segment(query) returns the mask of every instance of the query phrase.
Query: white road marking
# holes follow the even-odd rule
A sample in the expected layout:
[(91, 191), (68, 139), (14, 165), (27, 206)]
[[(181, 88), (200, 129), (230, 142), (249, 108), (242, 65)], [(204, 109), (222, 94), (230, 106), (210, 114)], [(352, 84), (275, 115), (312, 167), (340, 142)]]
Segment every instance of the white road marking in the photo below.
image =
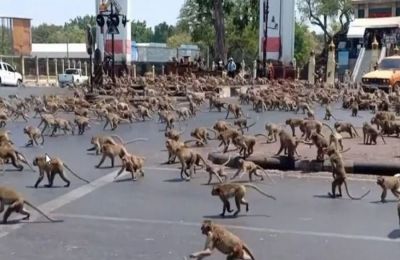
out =
[[(386, 242), (399, 243), (399, 240), (383, 237), (374, 236), (356, 235), (325, 232), (304, 231), (294, 230), (278, 229), (268, 228), (264, 228), (244, 226), (230, 225), (224, 225), (231, 229), (250, 231), (256, 232), (289, 235), (307, 236), (322, 237), (342, 239), (371, 241)], [(174, 225), (182, 226), (195, 227), (199, 227), (201, 224), (193, 222), (180, 221), (176, 221), (151, 219), (129, 218), (115, 217), (104, 216), (86, 215), (69, 214), (57, 213), (56, 216), (67, 218), (73, 218), (91, 220), (107, 221), (122, 222), (130, 222), (144, 224)]]

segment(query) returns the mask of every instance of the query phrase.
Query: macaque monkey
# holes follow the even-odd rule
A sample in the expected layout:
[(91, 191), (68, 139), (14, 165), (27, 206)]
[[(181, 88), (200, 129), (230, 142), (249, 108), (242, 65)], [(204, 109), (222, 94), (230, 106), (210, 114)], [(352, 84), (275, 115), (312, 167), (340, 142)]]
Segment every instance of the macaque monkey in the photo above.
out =
[(267, 130), (267, 135), (262, 134), (258, 134), (255, 136), (263, 136), (267, 139), (267, 143), (273, 142), (277, 142), (277, 136), (281, 128), (280, 126), (272, 123), (266, 123), (265, 126), (266, 132)]
[[(123, 139), (117, 135), (108, 136), (98, 135), (97, 136), (93, 136), (91, 139), (91, 144), (95, 145), (91, 148), (87, 149), (87, 151), (96, 151), (96, 155), (99, 155), (103, 144), (109, 143), (110, 144), (117, 144), (118, 141), (118, 143), (122, 144), (124, 143)], [(116, 141), (114, 140), (117, 140), (117, 143)]]
[[(224, 163), (218, 167), (207, 163), (205, 165), (205, 170), (209, 175), (208, 185), (210, 184), (212, 180), (212, 176), (215, 175), (220, 183), (222, 183), (226, 181), (228, 176), (227, 175), (224, 171), (224, 167), (229, 163), (231, 158), (230, 153), (228, 159), (225, 163)], [(223, 178), (224, 180), (221, 179)]]
[(57, 119), (54, 119), (53, 129), (51, 135), (52, 136), (54, 136), (58, 129), (59, 129), (63, 130), (65, 135), (70, 131), (72, 134), (73, 136), (74, 134), (74, 128), (70, 121), (69, 121), (65, 119), (59, 118), (55, 118)]
[(382, 134), (383, 133), (380, 133), (368, 123), (366, 121), (363, 125), (363, 140), (364, 144), (369, 144), (370, 146), (373, 142), (375, 146), (377, 143), (377, 137), (380, 136), (381, 136), (383, 143), (386, 144), (385, 140)]
[(239, 154), (246, 158), (253, 154), (254, 150), (254, 147), (256, 143), (256, 139), (254, 136), (246, 135), (239, 135), (232, 139), (232, 143), (239, 149)]
[(251, 127), (257, 124), (256, 123), (256, 122), (253, 123), (249, 125), (247, 119), (248, 118), (239, 118), (241, 119), (236, 119), (233, 124), (233, 125), (237, 126), (241, 130), (242, 134), (244, 133), (243, 129), (246, 129), (247, 131), (248, 132)]
[(245, 201), (244, 196), (245, 198), (246, 192), (246, 188), (251, 188), (257, 191), (263, 195), (271, 199), (276, 200), (276, 198), (264, 192), (256, 186), (251, 184), (227, 183), (224, 184), (219, 184), (213, 187), (211, 194), (213, 196), (219, 196), (219, 197), (223, 203), (223, 210), (220, 216), (224, 217), (226, 211), (231, 212), (229, 199), (234, 197), (237, 209), (237, 211), (232, 216), (236, 216), (240, 213), (241, 207), (240, 205), (242, 204), (246, 206), (246, 213), (249, 209), (249, 203)]
[[(345, 132), (349, 134), (352, 139), (354, 137), (354, 135), (358, 137), (359, 135), (355, 128), (351, 123), (341, 122), (336, 122), (334, 125), (334, 127), (339, 134), (342, 134), (340, 133)], [(353, 132), (354, 130), (354, 134)]]
[(78, 133), (79, 135), (83, 135), (86, 129), (86, 128), (90, 128), (90, 123), (89, 125), (90, 119), (88, 117), (80, 116), (76, 116), (74, 120), (74, 122), (78, 128)]
[(4, 111), (0, 111), (0, 128), (1, 128), (5, 127), (9, 118), (8, 117), (7, 113)]
[(27, 121), (28, 123), (29, 116), (22, 110), (18, 109), (14, 111), (13, 112), (14, 116), (15, 114), (14, 120), (16, 120), (20, 117), (22, 117), (26, 123)]
[(284, 150), (284, 154), (288, 156), (289, 159), (294, 159), (295, 154), (299, 155), (298, 154), (297, 151), (297, 147), (300, 142), (294, 139), (293, 136), (292, 136), (284, 130), (279, 131), (280, 147), (276, 155), (280, 155)]
[(397, 199), (397, 201), (400, 197), (400, 177), (398, 176), (394, 176), (388, 177), (378, 176), (377, 179), (377, 185), (378, 185), (382, 188), (381, 201), (382, 203), (386, 202), (387, 190), (389, 189)]
[(39, 129), (41, 125), (44, 124), (44, 126), (41, 133), (42, 134), (42, 136), (46, 129), (53, 127), (55, 123), (55, 119), (53, 115), (49, 114), (42, 114), (41, 116), (41, 120), (38, 126)]
[(170, 112), (165, 115), (165, 122), (166, 124), (165, 131), (170, 130), (174, 128), (174, 124), (176, 120), (176, 116), (171, 112)]
[(20, 164), (19, 165), (19, 161), (23, 162), (24, 164), (28, 165), (33, 172), (34, 170), (30, 165), (23, 154), (18, 151), (16, 151), (14, 147), (10, 144), (9, 143), (7, 144), (3, 143), (0, 147), (0, 160), (1, 158), (4, 162), (5, 161), (11, 160), (11, 164), (20, 171), (22, 171), (24, 167)]
[(299, 127), (299, 129), (303, 132), (304, 132), (303, 129), (302, 130), (304, 120), (303, 119), (289, 118), (291, 119), (287, 119), (285, 123), (291, 127), (292, 131), (293, 138), (294, 137), (296, 136), (295, 132), (295, 128), (298, 127)]
[(48, 216), (38, 208), (24, 198), (22, 194), (18, 193), (17, 191), (11, 188), (4, 186), (0, 186), (0, 213), (4, 212), (4, 208), (8, 205), (7, 209), (3, 216), (3, 224), (7, 224), (8, 219), (13, 212), (19, 213), (26, 216), (22, 219), (27, 221), (30, 217), (30, 213), (24, 209), (24, 204), (26, 204), (35, 210), (42, 215), (47, 219), (52, 222), (62, 222), (62, 220), (57, 220), (53, 219)]
[(221, 132), (229, 129), (233, 126), (231, 124), (225, 121), (218, 121), (214, 124), (213, 129), (215, 130), (219, 132)]
[(221, 141), (221, 142), (219, 145), (219, 147), (223, 145), (224, 145), (224, 149), (223, 151), (225, 154), (228, 150), (231, 140), (241, 135), (241, 134), (238, 130), (230, 128), (226, 130), (218, 133), (217, 139)]
[(334, 120), (338, 120), (333, 116), (332, 111), (330, 107), (331, 106), (326, 106), (325, 111), (324, 121), (325, 120), (330, 121), (331, 116)]
[(103, 128), (104, 131), (109, 124), (110, 126), (112, 131), (114, 131), (118, 126), (121, 122), (129, 123), (129, 120), (121, 118), (120, 116), (116, 114), (111, 112), (107, 112), (105, 115), (106, 122)]
[[(346, 177), (347, 177), (346, 171), (345, 169), (344, 162), (340, 154), (333, 146), (329, 146), (328, 148), (324, 150), (329, 157), (332, 167), (332, 172), (334, 180), (333, 179), (332, 186), (332, 193), (328, 193), (331, 198), (342, 197), (342, 192), (341, 188), (342, 184), (344, 184), (347, 195), (353, 200), (360, 200), (369, 194), (370, 190), (369, 190), (364, 194), (360, 197), (356, 198), (356, 197), (351, 196), (348, 190)], [(340, 194), (336, 194), (336, 188), (338, 188)]]
[(14, 144), (11, 139), (10, 137), (11, 133), (9, 130), (4, 130), (0, 131), (0, 145), (5, 143), (8, 144)]
[(228, 119), (229, 113), (232, 113), (236, 119), (240, 118), (244, 114), (242, 109), (240, 105), (234, 104), (228, 104), (227, 109), (227, 113), (225, 119)]
[(143, 178), (144, 176), (143, 168), (144, 166), (144, 162), (145, 158), (143, 157), (136, 156), (132, 154), (126, 154), (121, 158), (122, 164), (122, 166), (120, 171), (119, 171), (114, 179), (116, 179), (125, 171), (123, 170), (130, 172), (132, 176), (133, 181), (137, 180), (136, 172), (139, 171), (139, 172)]
[(221, 109), (224, 108), (225, 108), (226, 103), (221, 100), (218, 98), (211, 96), (209, 100), (209, 111), (211, 112), (212, 109), (215, 108), (219, 111), (217, 112), (221, 112)]
[[(248, 173), (250, 182), (252, 182), (253, 181), (252, 176), (253, 174), (258, 177), (260, 177), (260, 180), (263, 181), (264, 179), (263, 174), (259, 174), (257, 171), (257, 170), (261, 170), (264, 174), (265, 175), (272, 181), (271, 177), (269, 175), (264, 169), (253, 162), (251, 161), (247, 161), (243, 159), (239, 159), (238, 162), (239, 162), (239, 166), (237, 171), (231, 178), (231, 180), (235, 179), (238, 175), (239, 177), (239, 179), (243, 177), (244, 174)], [(240, 173), (240, 177), (239, 175)]]
[(238, 237), (229, 231), (225, 227), (216, 224), (209, 220), (204, 220), (201, 229), (202, 234), (207, 236), (204, 250), (190, 254), (190, 258), (200, 260), (206, 257), (211, 256), (213, 251), (216, 247), (222, 254), (227, 255), (227, 260), (255, 260), (255, 258), (250, 250), (246, 244)]
[(324, 149), (328, 148), (329, 145), (327, 139), (326, 141), (325, 137), (315, 132), (313, 132), (310, 137), (312, 143), (305, 143), (308, 144), (314, 144), (317, 148), (317, 155), (316, 160), (319, 161), (324, 161)]
[[(202, 144), (207, 144), (208, 140), (211, 140), (216, 139), (217, 134), (215, 130), (204, 127), (198, 127), (200, 128), (196, 128), (190, 133), (191, 137), (195, 138), (197, 142), (197, 145)], [(213, 132), (214, 133), (214, 137), (212, 139), (210, 136), (209, 131)]]
[(323, 136), (322, 132), (321, 132), (323, 124), (320, 122), (316, 120), (304, 120), (302, 125), (303, 133), (302, 137), (306, 136), (305, 137), (305, 140), (309, 140), (311, 137), (311, 135), (314, 131), (319, 134)]
[(351, 116), (353, 117), (357, 117), (359, 109), (359, 105), (357, 101), (353, 101), (352, 105), (351, 106), (352, 112)]
[(44, 143), (44, 137), (41, 132), (39, 128), (32, 126), (27, 126), (25, 127), (24, 128), (24, 134), (26, 134), (27, 135), (29, 140), (25, 146), (27, 147), (29, 146), (33, 146), (34, 142), (37, 146), (39, 145), (38, 140), (42, 139), (40, 144), (43, 145)]
[(64, 187), (70, 187), (70, 182), (64, 173), (64, 167), (76, 177), (81, 180), (87, 183), (91, 183), (89, 181), (81, 177), (69, 168), (61, 159), (56, 157), (49, 160), (51, 161), (46, 161), (46, 156), (42, 155), (36, 157), (33, 161), (33, 165), (39, 167), (39, 177), (34, 186), (36, 189), (42, 180), (43, 180), (45, 173), (48, 180), (48, 184), (44, 187), (53, 187), (54, 178), (58, 173), (60, 177), (66, 184)]
[(128, 153), (126, 149), (123, 144), (119, 144), (113, 143), (115, 144), (109, 143), (104, 143), (101, 147), (102, 158), (101, 159), (99, 163), (94, 167), (98, 168), (102, 165), (107, 157), (111, 160), (111, 168), (115, 167), (114, 166), (114, 163), (115, 157), (119, 156), (121, 158)]
[(181, 137), (181, 134), (185, 131), (178, 131), (174, 129), (172, 129), (167, 131), (166, 131), (164, 135), (165, 135), (166, 138), (171, 139), (175, 141), (179, 141)]
[[(195, 174), (195, 165), (199, 165), (199, 164), (201, 160), (205, 166), (206, 162), (202, 156), (191, 149), (186, 147), (179, 147), (177, 150), (176, 154), (181, 164), (181, 170), (180, 175), (182, 180), (188, 181), (189, 182), (194, 172)], [(189, 170), (189, 173), (186, 171)], [(184, 175), (185, 173), (186, 177)]]

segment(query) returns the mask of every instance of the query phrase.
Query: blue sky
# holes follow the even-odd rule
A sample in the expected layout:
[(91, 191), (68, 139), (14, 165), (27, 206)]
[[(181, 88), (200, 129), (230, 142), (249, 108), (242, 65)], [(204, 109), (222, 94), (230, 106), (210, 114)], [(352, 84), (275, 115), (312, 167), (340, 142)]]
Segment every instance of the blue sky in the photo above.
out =
[[(0, 16), (11, 16), (32, 18), (32, 24), (37, 25), (41, 23), (63, 24), (70, 19), (78, 16), (82, 16), (88, 14), (94, 14), (95, 8), (95, 0), (0, 0)], [(129, 10), (130, 15), (136, 20), (145, 20), (149, 26), (153, 26), (165, 21), (169, 24), (175, 24), (178, 16), (180, 8), (183, 4), (185, 0), (129, 0), (131, 3), (131, 10)]]

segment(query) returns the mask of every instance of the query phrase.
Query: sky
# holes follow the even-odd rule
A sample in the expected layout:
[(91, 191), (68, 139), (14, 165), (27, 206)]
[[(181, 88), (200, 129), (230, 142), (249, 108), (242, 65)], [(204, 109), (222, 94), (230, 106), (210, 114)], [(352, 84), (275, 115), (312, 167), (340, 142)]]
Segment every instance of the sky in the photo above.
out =
[[(0, 0), (0, 16), (6, 16), (30, 18), (32, 19), (32, 25), (37, 25), (43, 23), (62, 25), (70, 19), (88, 14), (94, 15), (95, 9), (95, 0)], [(137, 20), (146, 21), (148, 25), (153, 27), (158, 24), (165, 21), (169, 24), (175, 24), (179, 15), (179, 11), (185, 0), (129, 0), (131, 3), (131, 7), (129, 13), (132, 19)]]

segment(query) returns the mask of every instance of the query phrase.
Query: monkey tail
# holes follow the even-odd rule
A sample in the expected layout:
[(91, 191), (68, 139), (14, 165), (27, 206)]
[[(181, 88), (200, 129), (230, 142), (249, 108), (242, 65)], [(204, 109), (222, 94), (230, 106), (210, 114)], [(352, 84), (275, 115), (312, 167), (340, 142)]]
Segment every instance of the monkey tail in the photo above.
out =
[(342, 154), (347, 152), (351, 150), (350, 146), (349, 148), (346, 149), (342, 151), (339, 152), (342, 153)]
[(258, 169), (262, 170), (263, 172), (269, 180), (273, 183), (275, 183), (275, 182), (268, 173), (268, 172), (265, 171), (262, 167), (258, 166)]
[(35, 210), (43, 216), (48, 220), (51, 222), (55, 223), (56, 222), (63, 222), (63, 220), (58, 220), (51, 218), (48, 216), (42, 211), (31, 203), (29, 201), (25, 200), (24, 201), (25, 205), (26, 204)]
[(327, 125), (329, 124), (323, 123), (322, 124), (327, 127), (331, 130), (332, 134), (334, 134), (334, 132), (332, 128), (330, 127), (332, 126)]
[(217, 133), (214, 129), (208, 128), (207, 129), (207, 130), (213, 132), (214, 136), (215, 137), (211, 138), (208, 136), (207, 135), (208, 140), (216, 140), (217, 138)]
[(64, 163), (63, 162), (63, 166), (69, 171), (77, 178), (89, 184), (91, 182), (81, 177), (73, 171)]
[(344, 183), (346, 192), (349, 197), (353, 200), (360, 200), (362, 199), (370, 193), (370, 190), (369, 190), (364, 194), (360, 197), (355, 197), (351, 196), (348, 190), (347, 182), (345, 179)]
[(263, 195), (271, 199), (275, 200), (277, 199), (273, 196), (268, 194), (263, 191), (258, 187), (252, 184), (242, 184), (246, 187), (251, 188), (257, 191)]
[(353, 125), (351, 127), (354, 131), (357, 137), (359, 137), (359, 135), (357, 131)]
[(126, 145), (140, 141), (148, 141), (148, 138), (138, 138), (131, 140), (125, 143), (125, 145)]
[(255, 260), (255, 258), (253, 254), (249, 248), (246, 244), (243, 244), (242, 246), (244, 251), (250, 256), (251, 260)]
[(24, 163), (34, 172), (36, 172), (34, 168), (33, 170), (33, 168), (29, 163), (26, 158), (21, 152), (15, 151), (16, 154), (18, 159), (20, 160)]
[[(246, 127), (246, 128), (250, 128), (256, 125), (257, 122), (253, 122), (253, 123)], [(242, 128), (241, 127), (241, 129), (242, 129)]]
[(255, 136), (257, 137), (262, 136), (266, 138), (269, 138), (264, 134), (256, 134)]
[(221, 165), (223, 167), (224, 167), (229, 163), (231, 158), (231, 154), (229, 152), (228, 157), (228, 158), (226, 162)]
[(114, 139), (116, 139), (120, 144), (124, 144), (124, 142), (122, 138), (120, 136), (116, 135), (115, 135), (110, 136)]
[(45, 144), (44, 143), (44, 135), (41, 134), (41, 140), (42, 138), (41, 145)]

